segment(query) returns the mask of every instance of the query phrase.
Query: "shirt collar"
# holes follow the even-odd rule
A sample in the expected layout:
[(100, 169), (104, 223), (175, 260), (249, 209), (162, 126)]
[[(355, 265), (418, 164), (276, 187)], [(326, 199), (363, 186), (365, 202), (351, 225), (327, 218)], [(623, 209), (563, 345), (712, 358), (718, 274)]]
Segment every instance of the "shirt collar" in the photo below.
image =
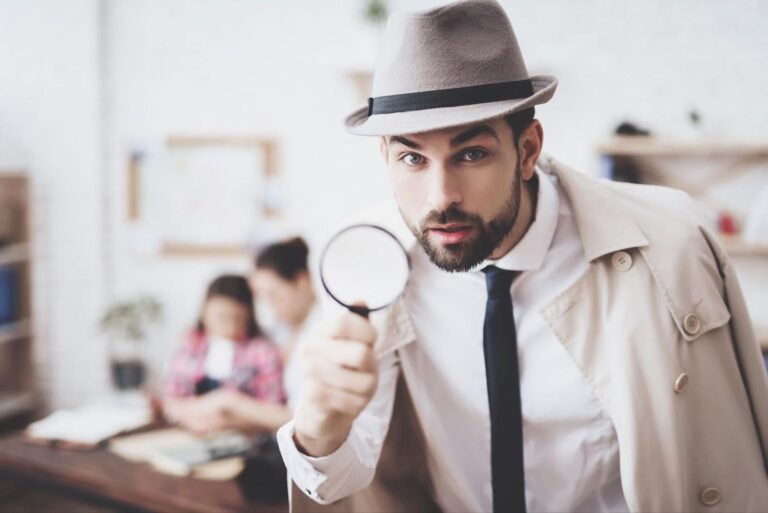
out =
[(497, 260), (487, 259), (472, 270), (478, 272), (490, 264), (502, 269), (520, 271), (536, 270), (540, 268), (552, 242), (557, 227), (559, 212), (559, 199), (557, 191), (553, 182), (547, 175), (537, 172), (537, 178), (539, 183), (535, 219), (520, 241), (508, 252)]

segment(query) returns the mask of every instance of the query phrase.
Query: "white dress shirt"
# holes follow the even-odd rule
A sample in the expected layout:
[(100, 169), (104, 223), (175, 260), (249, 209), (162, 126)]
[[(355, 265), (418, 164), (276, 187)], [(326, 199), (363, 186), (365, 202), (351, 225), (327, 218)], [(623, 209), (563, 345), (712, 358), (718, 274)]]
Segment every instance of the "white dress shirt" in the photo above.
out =
[(403, 372), (418, 416), (426, 435), (429, 468), (435, 488), (435, 499), (444, 511), (492, 511), (490, 420), (483, 349), (483, 327), (487, 294), (483, 269), (486, 265), (522, 272), (511, 286), (517, 332), (523, 424), (526, 499), (528, 512), (553, 511), (628, 512), (621, 486), (618, 444), (614, 428), (591, 388), (540, 314), (540, 309), (584, 274), (588, 267), (571, 209), (554, 176), (541, 173), (535, 221), (517, 245), (498, 261), (488, 260), (467, 273), (447, 273), (432, 264), (418, 245), (412, 254), (413, 270), (405, 300), (417, 340), (380, 360), (379, 386), (373, 400), (356, 420), (345, 443), (331, 455), (315, 459), (299, 452), (294, 443), (292, 421), (278, 431), (278, 441), (289, 472), (297, 485), (320, 504), (336, 501), (364, 487), (373, 476), (391, 415), (398, 372)]

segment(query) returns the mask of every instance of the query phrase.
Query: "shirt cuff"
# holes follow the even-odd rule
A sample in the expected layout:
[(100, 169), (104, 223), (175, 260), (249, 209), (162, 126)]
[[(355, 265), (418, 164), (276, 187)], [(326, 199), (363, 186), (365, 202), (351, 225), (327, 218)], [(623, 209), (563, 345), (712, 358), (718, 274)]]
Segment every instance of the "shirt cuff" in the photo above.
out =
[(321, 504), (329, 504), (338, 499), (329, 497), (325, 494), (332, 486), (333, 476), (339, 476), (356, 456), (348, 437), (337, 450), (328, 455), (320, 457), (312, 457), (301, 452), (294, 441), (294, 423), (292, 419), (277, 431), (277, 441), (288, 472), (294, 482), (308, 497)]

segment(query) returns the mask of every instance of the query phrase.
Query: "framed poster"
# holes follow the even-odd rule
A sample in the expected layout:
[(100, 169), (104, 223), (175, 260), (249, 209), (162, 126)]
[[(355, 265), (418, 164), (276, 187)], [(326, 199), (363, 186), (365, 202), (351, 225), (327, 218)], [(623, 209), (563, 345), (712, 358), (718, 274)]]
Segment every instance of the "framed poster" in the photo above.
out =
[(277, 189), (275, 166), (275, 145), (272, 140), (252, 137), (170, 137), (164, 146), (157, 148), (146, 148), (132, 152), (130, 159), (128, 183), (128, 217), (138, 229), (144, 246), (150, 246), (165, 255), (209, 255), (242, 254), (260, 227), (279, 215), (279, 195)]

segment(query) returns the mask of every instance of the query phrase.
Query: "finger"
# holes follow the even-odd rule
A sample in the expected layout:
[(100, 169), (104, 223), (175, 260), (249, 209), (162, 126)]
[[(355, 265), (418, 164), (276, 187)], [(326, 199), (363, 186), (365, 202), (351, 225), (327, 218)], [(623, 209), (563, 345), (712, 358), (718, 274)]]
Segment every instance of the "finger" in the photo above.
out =
[(344, 367), (354, 370), (373, 372), (376, 368), (376, 364), (375, 355), (371, 347), (358, 341), (352, 340), (329, 339), (325, 341), (323, 347), (317, 347), (314, 351), (305, 361), (308, 366), (331, 364), (338, 367)]
[(322, 402), (327, 409), (351, 417), (356, 417), (365, 407), (369, 403), (369, 398), (342, 389), (329, 387), (324, 387), (320, 393)]
[(315, 378), (326, 385), (360, 395), (370, 397), (376, 389), (378, 379), (375, 373), (355, 371), (325, 364), (326, 365), (318, 365), (315, 369)]
[(373, 345), (377, 337), (377, 332), (369, 320), (355, 313), (348, 312), (341, 315), (337, 320), (334, 325), (332, 325), (330, 334), (332, 338), (356, 340), (363, 342), (369, 345)]

